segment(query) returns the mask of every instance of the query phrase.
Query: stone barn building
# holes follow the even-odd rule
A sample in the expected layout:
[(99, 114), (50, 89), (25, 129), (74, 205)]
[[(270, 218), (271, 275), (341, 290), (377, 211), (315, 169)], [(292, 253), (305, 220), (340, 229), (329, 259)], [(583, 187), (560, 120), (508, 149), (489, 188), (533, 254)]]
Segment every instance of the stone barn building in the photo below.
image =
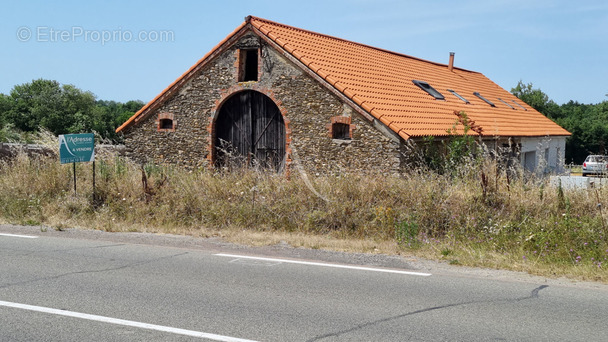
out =
[(534, 170), (540, 166), (555, 170), (561, 168), (568, 132), (480, 73), (455, 67), (452, 53), (448, 64), (437, 63), (249, 16), (241, 25), (174, 82), (116, 130), (124, 134), (127, 156), (140, 163), (170, 163), (190, 168), (223, 166), (235, 159), (285, 172), (295, 160), (311, 173), (329, 173), (359, 170), (396, 174), (408, 164), (403, 152), (408, 141), (420, 141), (429, 135), (438, 140), (447, 138), (464, 111), (477, 128), (469, 133), (479, 135), (490, 146), (512, 146), (526, 168)]

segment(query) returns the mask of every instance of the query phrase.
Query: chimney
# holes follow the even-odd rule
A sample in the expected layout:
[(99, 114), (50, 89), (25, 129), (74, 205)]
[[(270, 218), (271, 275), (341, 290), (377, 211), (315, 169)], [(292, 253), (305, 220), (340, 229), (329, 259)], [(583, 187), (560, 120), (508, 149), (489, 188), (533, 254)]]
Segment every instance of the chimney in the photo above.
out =
[(454, 57), (455, 53), (454, 52), (450, 52), (449, 62), (448, 66), (448, 70), (451, 71), (453, 70), (454, 61)]

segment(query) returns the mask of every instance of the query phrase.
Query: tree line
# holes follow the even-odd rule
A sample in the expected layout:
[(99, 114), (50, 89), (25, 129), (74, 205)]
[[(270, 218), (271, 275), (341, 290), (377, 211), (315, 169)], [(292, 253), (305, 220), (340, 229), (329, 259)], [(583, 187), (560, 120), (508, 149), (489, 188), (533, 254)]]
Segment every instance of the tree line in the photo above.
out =
[[(81, 90), (72, 85), (62, 85), (53, 80), (38, 79), (28, 83), (14, 86), (8, 95), (0, 94), (0, 142), (27, 140), (27, 135), (43, 128), (48, 130), (56, 135), (70, 133), (95, 132), (102, 138), (115, 143), (120, 143), (123, 138), (115, 133), (115, 129), (129, 118), (145, 104), (141, 101), (129, 101), (125, 103), (113, 101), (97, 100), (93, 93)], [(573, 101), (560, 105), (551, 100), (547, 95), (531, 83), (526, 84), (521, 81), (510, 92), (573, 134), (566, 142), (566, 163), (581, 164), (588, 154), (606, 154), (608, 137), (608, 100), (595, 104), (583, 104)]]
[(608, 146), (605, 145), (608, 141), (608, 100), (597, 104), (582, 104), (573, 100), (561, 105), (557, 104), (546, 94), (539, 89), (534, 87), (532, 83), (526, 83), (519, 81), (516, 87), (512, 88), (511, 92), (516, 96), (573, 134), (566, 141), (565, 163), (582, 164), (588, 154), (608, 154)]
[(42, 128), (48, 130), (56, 135), (74, 133), (95, 132), (104, 140), (115, 143), (121, 143), (121, 137), (115, 133), (115, 129), (140, 109), (145, 104), (141, 101), (129, 101), (125, 103), (113, 101), (98, 100), (92, 92), (79, 89), (72, 85), (63, 85), (53, 80), (38, 79), (28, 83), (14, 86), (8, 95), (0, 94), (0, 142), (16, 141), (21, 142), (27, 142), (28, 136)]

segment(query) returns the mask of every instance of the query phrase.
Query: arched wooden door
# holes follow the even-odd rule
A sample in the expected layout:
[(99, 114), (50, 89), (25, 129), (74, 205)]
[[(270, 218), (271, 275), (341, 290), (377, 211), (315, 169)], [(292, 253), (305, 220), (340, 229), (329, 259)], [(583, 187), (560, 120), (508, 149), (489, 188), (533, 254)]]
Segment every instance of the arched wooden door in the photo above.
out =
[(245, 165), (254, 166), (259, 166), (276, 170), (280, 170), (284, 164), (285, 154), (285, 125), (279, 109), (273, 101), (265, 95), (257, 91), (247, 90), (232, 95), (221, 107), (215, 125), (215, 160), (217, 166)]

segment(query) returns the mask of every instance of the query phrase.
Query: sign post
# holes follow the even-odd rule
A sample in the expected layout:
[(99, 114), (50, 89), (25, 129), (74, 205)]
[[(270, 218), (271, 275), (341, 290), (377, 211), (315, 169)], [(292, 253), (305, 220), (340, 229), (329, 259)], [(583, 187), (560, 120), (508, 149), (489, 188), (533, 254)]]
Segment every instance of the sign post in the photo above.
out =
[[(94, 150), (94, 134), (90, 133), (83, 134), (68, 134), (59, 136), (59, 144), (60, 164), (73, 163), (74, 191), (76, 195), (76, 162), (93, 162), (93, 172), (95, 172), (94, 159), (95, 155)], [(94, 173), (93, 176), (93, 192), (95, 192), (95, 188)]]

